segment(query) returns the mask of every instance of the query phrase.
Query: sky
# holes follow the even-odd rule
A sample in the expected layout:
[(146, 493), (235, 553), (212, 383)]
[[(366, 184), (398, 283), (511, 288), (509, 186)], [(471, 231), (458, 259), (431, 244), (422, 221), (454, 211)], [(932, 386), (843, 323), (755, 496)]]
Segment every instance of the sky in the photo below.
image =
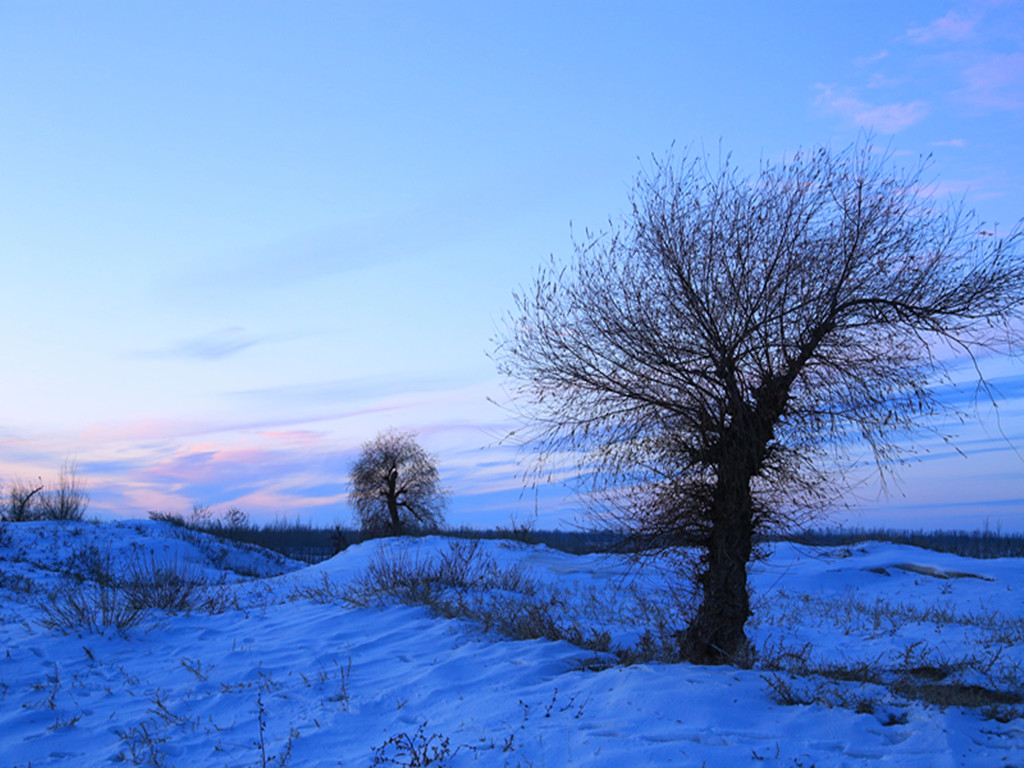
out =
[[(545, 258), (571, 254), (570, 228), (598, 228), (624, 212), (631, 181), (646, 161), (675, 147), (729, 153), (741, 169), (823, 143), (843, 148), (869, 132), (902, 163), (929, 156), (936, 192), (961, 198), (998, 232), (1007, 232), (1024, 214), (1024, 2), (139, 2), (0, 1), (0, 344), (6, 363), (0, 381), (0, 481), (52, 479), (65, 462), (73, 462), (91, 497), (90, 512), (107, 518), (236, 506), (258, 521), (297, 517), (323, 525), (353, 521), (345, 499), (347, 473), (360, 445), (388, 426), (409, 430), (434, 454), (451, 497), (450, 524), (488, 526), (531, 520), (541, 527), (574, 525), (578, 505), (564, 488), (522, 493), (523, 455), (501, 441), (510, 428), (501, 381), (490, 356), (517, 288), (528, 284)], [(953, 449), (938, 443), (884, 495), (870, 477), (834, 523), (921, 528), (1024, 528), (1024, 368), (1012, 360), (982, 361), (1000, 393), (997, 409), (983, 400)]]

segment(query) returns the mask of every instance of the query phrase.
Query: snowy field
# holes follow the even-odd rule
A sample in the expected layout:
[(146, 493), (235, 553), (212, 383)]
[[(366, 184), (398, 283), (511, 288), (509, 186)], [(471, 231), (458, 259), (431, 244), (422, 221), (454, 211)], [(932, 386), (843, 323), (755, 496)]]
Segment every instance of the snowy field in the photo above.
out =
[[(650, 662), (669, 627), (663, 609), (672, 592), (654, 569), (637, 570), (613, 556), (576, 556), (512, 542), (451, 543), (440, 537), (367, 542), (313, 567), (162, 523), (19, 523), (0, 530), (0, 766), (13, 767), (143, 765), (215, 768), (230, 766), (730, 766), (1024, 766), (1024, 559), (974, 560), (886, 543), (824, 549), (780, 545), (753, 572), (755, 615), (748, 628), (760, 655), (751, 669)], [(375, 593), (366, 571), (397, 573), (455, 560), (475, 575), (473, 584), (428, 590), (423, 599), (470, 612), (486, 623), (449, 617)], [(494, 629), (509, 624), (485, 619), (489, 606), (498, 613), (540, 611), (551, 628), (588, 646), (550, 639), (507, 640)], [(408, 595), (423, 585), (405, 584)]]

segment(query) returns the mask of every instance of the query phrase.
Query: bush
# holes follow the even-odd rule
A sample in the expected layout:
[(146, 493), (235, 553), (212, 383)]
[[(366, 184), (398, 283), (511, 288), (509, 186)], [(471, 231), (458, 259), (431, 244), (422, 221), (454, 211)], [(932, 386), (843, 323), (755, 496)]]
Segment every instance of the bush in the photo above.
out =
[(38, 495), (43, 489), (43, 484), (34, 487), (20, 480), (14, 480), (7, 491), (7, 497), (3, 503), (0, 515), (4, 521), (13, 522), (22, 522), (34, 520), (39, 518), (38, 507)]
[(66, 520), (79, 521), (83, 519), (89, 500), (82, 483), (78, 477), (76, 467), (73, 463), (65, 463), (59, 472), (57, 481), (41, 494), (39, 500), (40, 518), (54, 520)]

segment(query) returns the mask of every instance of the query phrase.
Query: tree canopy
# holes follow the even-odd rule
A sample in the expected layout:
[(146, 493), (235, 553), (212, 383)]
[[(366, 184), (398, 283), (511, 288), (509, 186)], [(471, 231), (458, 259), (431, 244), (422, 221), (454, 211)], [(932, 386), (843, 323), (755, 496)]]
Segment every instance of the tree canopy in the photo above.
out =
[(359, 456), (351, 469), (349, 500), (355, 509), (363, 530), (380, 533), (398, 534), (410, 530), (436, 529), (443, 524), (446, 495), (441, 486), (435, 458), (420, 446), (412, 433), (391, 429), (381, 433), (363, 445)]

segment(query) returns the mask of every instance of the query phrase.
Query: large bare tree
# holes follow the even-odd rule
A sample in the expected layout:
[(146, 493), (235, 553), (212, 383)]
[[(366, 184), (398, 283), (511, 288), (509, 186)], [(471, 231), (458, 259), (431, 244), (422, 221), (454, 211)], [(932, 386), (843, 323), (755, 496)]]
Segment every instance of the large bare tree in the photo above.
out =
[(754, 176), (741, 175), (725, 161), (716, 167), (703, 157), (658, 162), (637, 178), (630, 214), (603, 233), (575, 242), (575, 259), (561, 267), (554, 259), (520, 295), (496, 352), (499, 369), (512, 378), (512, 397), (533, 428), (528, 437), (543, 470), (567, 457), (600, 512), (631, 531), (645, 546), (696, 544), (701, 554), (694, 577), (700, 603), (679, 639), (683, 656), (704, 663), (733, 662), (746, 653), (745, 623), (750, 614), (746, 572), (759, 534), (789, 526), (803, 513), (815, 514), (841, 495), (851, 466), (867, 446), (884, 477), (950, 405), (935, 393), (951, 371), (947, 361), (1012, 351), (1021, 338), (1024, 285), (1020, 225), (1001, 238), (960, 206), (935, 199), (921, 184), (925, 163), (903, 172), (884, 154), (864, 143), (839, 151), (821, 148), (780, 163), (765, 162)]
[(381, 433), (363, 445), (359, 456), (351, 470), (349, 499), (356, 511), (363, 530), (379, 533), (398, 534), (411, 529), (436, 529), (443, 524), (446, 495), (441, 486), (435, 458), (420, 446), (412, 433), (391, 429)]

